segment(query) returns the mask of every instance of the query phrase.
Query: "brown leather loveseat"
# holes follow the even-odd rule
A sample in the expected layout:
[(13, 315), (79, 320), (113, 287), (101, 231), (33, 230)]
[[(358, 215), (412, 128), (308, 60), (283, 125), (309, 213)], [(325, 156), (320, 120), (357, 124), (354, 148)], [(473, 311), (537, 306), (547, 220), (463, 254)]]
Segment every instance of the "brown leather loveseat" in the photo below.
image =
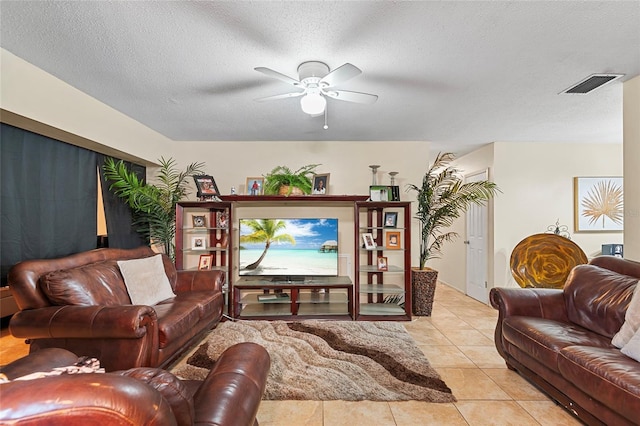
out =
[(612, 344), (612, 339), (625, 323), (625, 317), (640, 276), (640, 263), (609, 256), (600, 256), (583, 265), (575, 267), (570, 274), (563, 289), (525, 288), (492, 288), (490, 295), (491, 304), (500, 311), (495, 333), (495, 345), (509, 367), (536, 384), (586, 424), (631, 425), (640, 423), (640, 362), (628, 357)]
[[(219, 271), (178, 271), (167, 256), (154, 253), (148, 246), (134, 249), (99, 249), (55, 259), (29, 260), (13, 266), (8, 275), (8, 283), (20, 310), (10, 321), (10, 331), (15, 337), (28, 339), (31, 352), (50, 347), (64, 348), (76, 354), (98, 358), (106, 371), (121, 370), (136, 367), (165, 367), (201, 335), (220, 321), (224, 305), (222, 289), (224, 274)], [(155, 268), (140, 267), (139, 292), (149, 291), (151, 298), (161, 293), (160, 300), (152, 305), (133, 304), (121, 270), (122, 263), (139, 263), (154, 262)], [(154, 286), (162, 280), (164, 288), (156, 290)], [(149, 275), (153, 269), (158, 273)]]
[(204, 381), (183, 381), (165, 370), (143, 367), (108, 373), (70, 374), (39, 378), (32, 380), (13, 380), (33, 372), (48, 372), (54, 368), (72, 365), (78, 360), (77, 356), (63, 349), (49, 348), (33, 353), (2, 368), (1, 372), (12, 381), (0, 384), (0, 424), (59, 425), (219, 425), (246, 426), (257, 424), (256, 416), (265, 387), (270, 363), (269, 355), (263, 347), (253, 343), (245, 342), (232, 346), (222, 353)]

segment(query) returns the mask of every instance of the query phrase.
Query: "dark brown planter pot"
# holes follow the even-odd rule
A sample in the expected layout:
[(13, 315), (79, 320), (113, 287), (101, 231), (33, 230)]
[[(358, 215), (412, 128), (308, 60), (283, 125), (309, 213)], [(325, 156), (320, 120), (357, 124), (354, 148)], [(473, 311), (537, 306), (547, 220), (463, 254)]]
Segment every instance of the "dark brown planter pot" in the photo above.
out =
[(418, 316), (431, 316), (436, 286), (438, 271), (430, 268), (427, 268), (423, 270), (416, 268), (412, 268), (412, 305), (413, 315)]

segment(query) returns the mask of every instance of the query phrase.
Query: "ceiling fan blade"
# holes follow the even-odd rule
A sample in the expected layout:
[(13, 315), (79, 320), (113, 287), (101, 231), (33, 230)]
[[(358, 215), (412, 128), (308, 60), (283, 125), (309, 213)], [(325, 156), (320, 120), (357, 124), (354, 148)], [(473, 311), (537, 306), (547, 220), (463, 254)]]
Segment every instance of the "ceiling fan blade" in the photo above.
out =
[(349, 91), (323, 91), (323, 93), (332, 98), (344, 101), (360, 103), (365, 104), (372, 104), (376, 102), (379, 97), (376, 95), (365, 93)]
[(266, 67), (256, 67), (255, 70), (264, 74), (268, 76), (282, 81), (289, 84), (296, 86), (301, 86), (302, 84), (301, 82), (283, 74)]
[(277, 95), (270, 96), (256, 99), (254, 100), (260, 102), (267, 101), (276, 100), (302, 96), (305, 92), (301, 92), (295, 92)]
[(331, 87), (347, 81), (348, 80), (362, 73), (360, 69), (353, 65), (349, 63), (345, 63), (345, 64), (335, 69), (321, 79), (320, 84), (322, 87), (323, 83), (327, 87)]

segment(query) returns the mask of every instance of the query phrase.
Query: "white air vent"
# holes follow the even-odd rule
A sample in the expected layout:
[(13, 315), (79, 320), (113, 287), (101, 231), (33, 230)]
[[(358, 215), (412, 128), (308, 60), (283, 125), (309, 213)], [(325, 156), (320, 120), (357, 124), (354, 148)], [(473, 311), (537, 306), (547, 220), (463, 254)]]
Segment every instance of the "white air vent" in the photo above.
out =
[(576, 84), (561, 92), (561, 93), (572, 94), (587, 94), (598, 88), (615, 80), (619, 78), (624, 76), (624, 74), (592, 74), (586, 78)]

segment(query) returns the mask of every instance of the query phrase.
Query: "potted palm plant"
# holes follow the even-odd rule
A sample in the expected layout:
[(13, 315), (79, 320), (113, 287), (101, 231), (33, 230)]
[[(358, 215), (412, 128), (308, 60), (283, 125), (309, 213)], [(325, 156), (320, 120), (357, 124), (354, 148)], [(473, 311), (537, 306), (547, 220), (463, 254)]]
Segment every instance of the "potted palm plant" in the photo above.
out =
[(133, 227), (143, 235), (150, 245), (158, 245), (173, 261), (175, 257), (176, 204), (188, 194), (189, 188), (188, 181), (191, 176), (203, 174), (204, 163), (192, 163), (183, 171), (178, 171), (174, 160), (161, 158), (159, 161), (161, 166), (156, 176), (157, 184), (149, 184), (139, 179), (136, 174), (128, 170), (123, 161), (116, 162), (113, 158), (107, 157), (103, 166), (106, 180), (111, 182), (109, 189), (122, 199), (131, 207), (133, 214)]
[(312, 178), (315, 173), (315, 169), (321, 164), (312, 164), (303, 166), (293, 172), (288, 166), (278, 166), (271, 170), (268, 174), (264, 175), (265, 179), (264, 190), (264, 195), (297, 195), (310, 194), (312, 190)]
[(420, 186), (412, 184), (407, 184), (407, 191), (416, 191), (417, 211), (415, 217), (420, 223), (419, 250), (419, 268), (412, 268), (412, 303), (414, 315), (430, 316), (433, 302), (438, 271), (426, 266), (427, 260), (441, 257), (443, 243), (454, 240), (459, 234), (445, 231), (472, 205), (483, 205), (499, 191), (495, 183), (488, 181), (483, 181), (464, 183), (459, 169), (450, 164), (456, 157), (451, 153), (439, 153), (433, 163), (424, 175)]

